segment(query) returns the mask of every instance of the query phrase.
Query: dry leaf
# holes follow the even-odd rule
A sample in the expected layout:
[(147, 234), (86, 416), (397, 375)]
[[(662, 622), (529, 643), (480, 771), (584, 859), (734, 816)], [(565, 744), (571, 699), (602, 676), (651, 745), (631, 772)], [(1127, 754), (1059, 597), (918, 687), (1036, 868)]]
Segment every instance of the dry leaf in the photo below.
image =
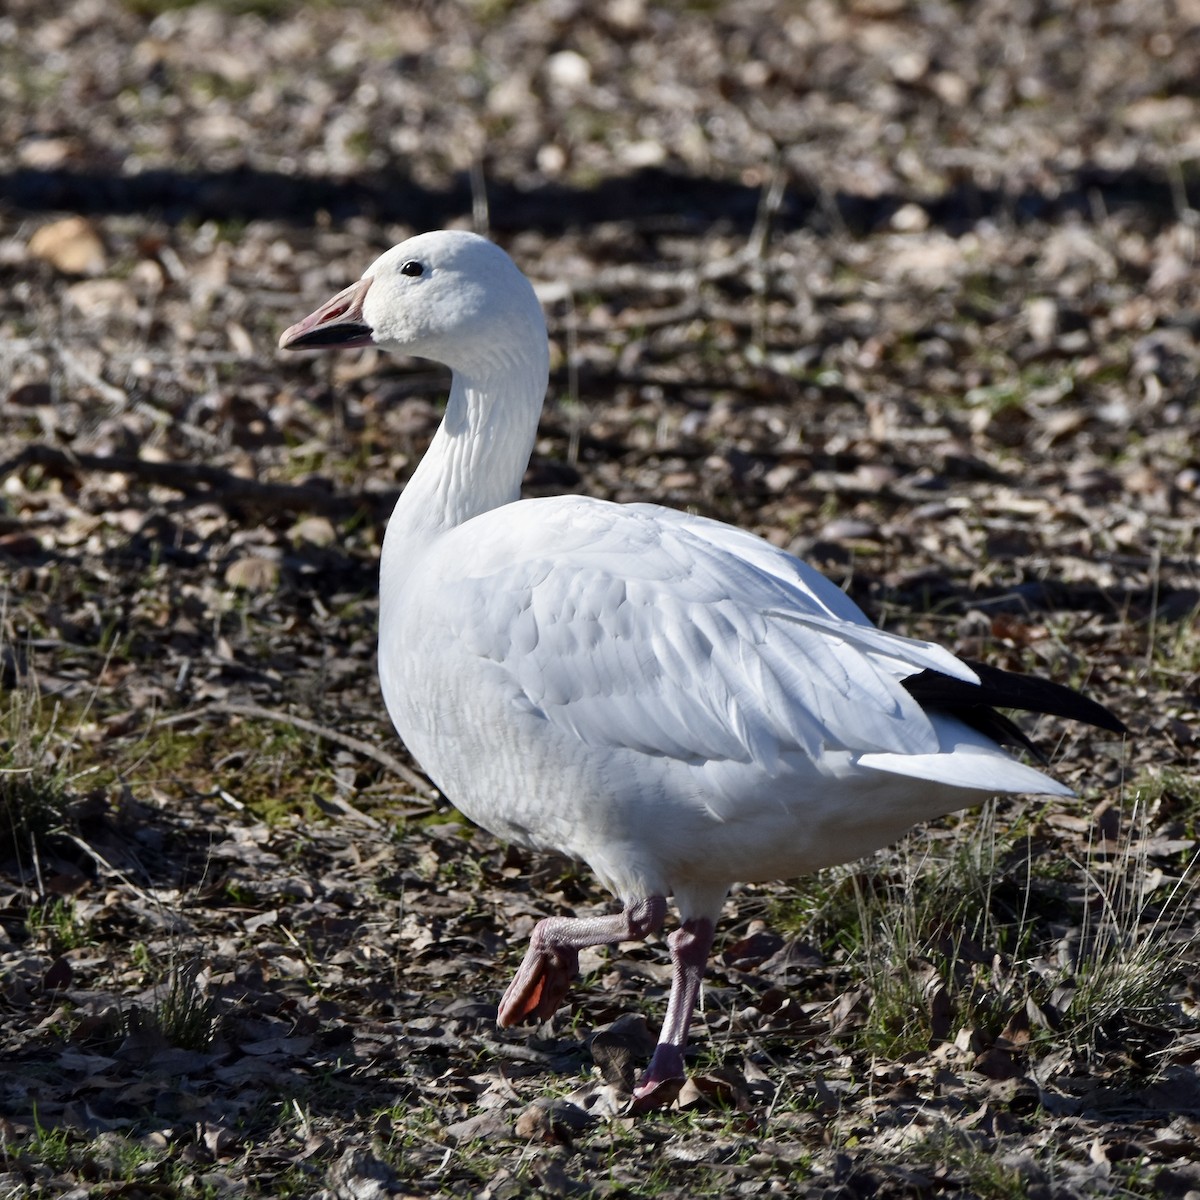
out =
[(104, 245), (91, 222), (82, 217), (69, 217), (40, 226), (29, 240), (29, 252), (33, 257), (45, 260), (65, 275), (99, 275), (107, 269), (107, 256)]

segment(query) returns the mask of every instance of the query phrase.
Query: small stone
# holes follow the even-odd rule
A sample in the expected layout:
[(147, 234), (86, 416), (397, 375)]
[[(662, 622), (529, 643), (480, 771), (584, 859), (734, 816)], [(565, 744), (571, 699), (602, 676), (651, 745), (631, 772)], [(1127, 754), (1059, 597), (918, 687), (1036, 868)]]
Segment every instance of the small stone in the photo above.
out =
[(591, 81), (591, 72), (589, 62), (578, 52), (570, 50), (564, 50), (551, 55), (547, 60), (545, 66), (547, 77), (553, 85), (570, 90), (579, 90), (587, 87)]
[(643, 169), (660, 165), (666, 161), (667, 155), (666, 147), (659, 141), (652, 139), (642, 139), (619, 146), (619, 155), (623, 165), (631, 169)]
[(645, 0), (610, 0), (604, 9), (605, 16), (609, 23), (627, 33), (634, 32), (645, 27), (646, 20), (646, 7)]
[(42, 137), (35, 136), (22, 139), (17, 148), (17, 154), (22, 165), (39, 170), (52, 170), (61, 167), (80, 153), (80, 144), (77, 139), (69, 137)]
[(907, 233), (923, 232), (929, 227), (930, 218), (926, 209), (920, 205), (913, 203), (908, 203), (901, 206), (893, 215), (890, 223), (892, 228), (898, 232)]
[(926, 54), (919, 50), (906, 50), (894, 56), (889, 63), (893, 76), (897, 81), (908, 84), (913, 84), (922, 78), (928, 70), (929, 60)]
[(958, 108), (966, 105), (970, 97), (970, 88), (967, 82), (961, 76), (949, 71), (941, 71), (935, 73), (930, 81), (930, 86), (932, 90), (944, 104), (950, 107)]
[(1037, 342), (1050, 342), (1058, 331), (1058, 305), (1054, 299), (1047, 297), (1030, 299), (1025, 308), (1026, 323), (1031, 337)]
[(538, 148), (536, 160), (538, 169), (548, 176), (557, 176), (564, 170), (567, 164), (567, 156), (564, 150), (555, 143), (547, 143)]

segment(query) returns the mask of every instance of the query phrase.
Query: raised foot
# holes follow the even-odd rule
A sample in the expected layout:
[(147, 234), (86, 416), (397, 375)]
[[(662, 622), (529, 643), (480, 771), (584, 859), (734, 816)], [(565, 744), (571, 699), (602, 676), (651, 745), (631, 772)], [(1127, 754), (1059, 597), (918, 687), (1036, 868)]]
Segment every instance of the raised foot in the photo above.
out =
[(538, 923), (532, 933), (528, 950), (516, 975), (502, 997), (498, 1010), (498, 1024), (507, 1027), (529, 1020), (541, 1021), (549, 1018), (563, 1002), (571, 981), (578, 973), (578, 952), (581, 948), (642, 938), (662, 925), (666, 912), (666, 899), (662, 896), (652, 896), (628, 903), (623, 913), (583, 918), (546, 918)]
[(571, 980), (578, 974), (578, 951), (560, 946), (548, 947), (537, 944), (536, 938), (531, 944), (517, 972), (500, 1001), (497, 1018), (498, 1023), (503, 1029), (527, 1021), (541, 1022), (548, 1019), (561, 1005), (569, 989)]

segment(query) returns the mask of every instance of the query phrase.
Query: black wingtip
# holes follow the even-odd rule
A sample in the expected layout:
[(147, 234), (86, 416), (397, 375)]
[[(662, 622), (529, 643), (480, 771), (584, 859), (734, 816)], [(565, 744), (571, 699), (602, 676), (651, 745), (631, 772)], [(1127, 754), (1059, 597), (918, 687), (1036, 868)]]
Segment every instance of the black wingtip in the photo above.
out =
[(1032, 749), (1031, 743), (1012, 722), (991, 710), (998, 708), (1022, 710), (1075, 720), (1118, 734), (1127, 734), (1129, 730), (1122, 721), (1106, 707), (1070, 688), (1039, 677), (1010, 672), (971, 660), (962, 660), (980, 677), (977, 685), (929, 669), (902, 680), (903, 686), (922, 706), (950, 713), (1001, 743)]
[(974, 661), (965, 660), (967, 665), (980, 677), (980, 687), (987, 693), (982, 702), (995, 706), (1020, 709), (1079, 721), (1118, 734), (1128, 734), (1128, 727), (1108, 708), (1073, 689), (1040, 677), (1007, 671)]

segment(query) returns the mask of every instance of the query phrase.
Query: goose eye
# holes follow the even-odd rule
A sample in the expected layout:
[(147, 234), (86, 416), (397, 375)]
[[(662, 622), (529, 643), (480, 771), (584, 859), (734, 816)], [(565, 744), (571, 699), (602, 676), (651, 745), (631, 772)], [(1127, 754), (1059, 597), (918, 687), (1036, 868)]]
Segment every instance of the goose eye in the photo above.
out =
[(424, 274), (425, 269), (423, 264), (415, 260), (409, 260), (404, 263), (400, 269), (401, 274), (413, 277), (418, 277)]

